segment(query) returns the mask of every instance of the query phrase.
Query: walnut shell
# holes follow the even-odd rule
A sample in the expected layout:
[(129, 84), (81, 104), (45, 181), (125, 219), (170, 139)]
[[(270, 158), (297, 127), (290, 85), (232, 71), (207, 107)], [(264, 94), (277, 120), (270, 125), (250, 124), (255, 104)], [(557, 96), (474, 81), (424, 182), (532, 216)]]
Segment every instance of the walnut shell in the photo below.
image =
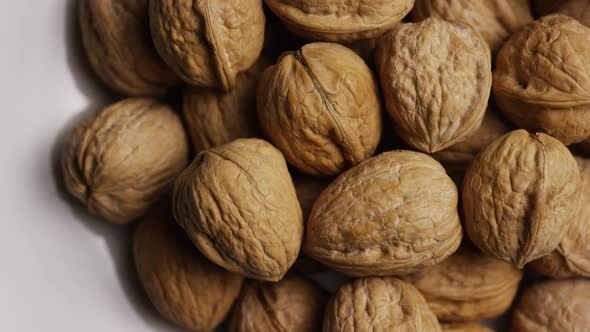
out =
[(493, 89), (495, 101), (507, 118), (519, 127), (533, 131), (541, 131), (553, 136), (566, 144), (578, 143), (590, 138), (590, 73), (586, 67), (590, 61), (590, 29), (572, 18), (562, 15), (550, 15), (532, 23), (513, 35), (504, 45), (497, 55)]
[(286, 331), (299, 332), (317, 331), (321, 330), (325, 305), (328, 300), (328, 294), (318, 286), (305, 278), (296, 276), (288, 276), (276, 283), (272, 283), (256, 281), (251, 281), (246, 284), (236, 305), (230, 320), (228, 331), (239, 332), (247, 332)]
[(580, 173), (576, 161), (569, 151), (562, 143), (550, 136), (543, 134), (530, 134), (524, 130), (517, 130), (499, 138), (481, 152), (467, 171), (463, 184), (463, 206), (465, 218), (464, 225), (471, 240), (486, 254), (511, 263), (521, 269), (525, 264), (549, 253), (556, 248), (565, 232), (573, 220), (581, 189)]
[(510, 264), (484, 255), (478, 251), (467, 246), (462, 246), (457, 252), (442, 262), (410, 276), (404, 277), (405, 280), (413, 284), (424, 296), (430, 308), (439, 320), (452, 321), (473, 321), (497, 317), (507, 311), (515, 298), (523, 273)]
[(475, 323), (446, 323), (441, 325), (443, 332), (494, 332), (494, 330), (482, 325)]
[(166, 94), (167, 90), (175, 85), (177, 81), (176, 77), (159, 56), (153, 44), (149, 29), (148, 10), (148, 0), (79, 0), (79, 20), (83, 44), (89, 61), (97, 75), (112, 89), (125, 95), (134, 96), (157, 96)]
[(554, 281), (546, 282), (534, 285), (526, 289), (520, 301), (514, 310), (512, 320), (512, 331), (527, 332), (549, 331), (554, 332), (588, 331), (590, 323), (590, 281), (586, 280), (566, 280), (562, 281)]
[(336, 175), (348, 167), (353, 166), (370, 157), (379, 143), (381, 135), (381, 109), (377, 84), (370, 70), (360, 57), (349, 49), (338, 44), (326, 43), (313, 43), (304, 46), (301, 50), (284, 54), (275, 65), (268, 68), (264, 73), (258, 86), (257, 107), (260, 124), (263, 130), (283, 153), (288, 162), (302, 172), (313, 175)]
[(91, 213), (99, 215), (116, 224), (125, 224), (133, 221), (144, 214), (169, 186), (174, 179), (188, 163), (188, 141), (180, 117), (168, 106), (148, 98), (131, 98), (114, 104), (101, 111), (91, 119), (80, 123), (69, 138), (65, 146), (62, 157), (62, 167), (66, 186), (69, 192), (81, 201)]
[(134, 255), (136, 268), (141, 282), (149, 298), (159, 312), (169, 320), (185, 328), (195, 331), (213, 331), (227, 316), (239, 294), (243, 279), (239, 276), (226, 271), (209, 261), (201, 255), (175, 224), (169, 204), (161, 204), (150, 211), (143, 222), (137, 227), (134, 236)]
[(398, 279), (390, 277), (370, 277), (357, 279), (341, 287), (329, 302), (326, 312), (323, 327), (323, 332), (382, 331), (400, 331), (409, 332), (414, 331), (419, 332), (426, 331), (430, 332), (441, 331), (439, 323), (433, 313), (428, 307), (424, 298), (415, 287)]
[(259, 56), (263, 46), (265, 19), (262, 7), (262, 0), (151, 0), (150, 5), (150, 25), (155, 45), (161, 56), (180, 78), (190, 84), (202, 87), (215, 87), (228, 91), (234, 86), (237, 74), (251, 67)]
[(533, 3), (533, 7), (535, 12), (538, 17), (544, 16), (554, 12), (562, 5), (572, 0), (533, 0), (532, 3)]
[(583, 276), (590, 277), (590, 159), (576, 158), (579, 166), (582, 180), (581, 185), (582, 190), (581, 199), (573, 222), (555, 250), (549, 254), (531, 263), (532, 267), (538, 272), (553, 278), (567, 278), (577, 276)]
[(193, 162), (177, 179), (174, 190), (174, 212), (175, 218), (203, 254), (217, 264), (233, 272), (255, 279), (273, 281), (280, 280), (297, 258), (303, 237), (303, 225), (301, 209), (297, 200), (296, 193), (284, 159), (280, 152), (270, 144), (260, 139), (239, 139), (230, 143), (199, 153)]
[(488, 102), (492, 82), (490, 49), (480, 35), (466, 24), (459, 22), (448, 22), (432, 17), (421, 22), (403, 24), (393, 31), (386, 33), (379, 43), (376, 53), (376, 61), (387, 109), (394, 122), (399, 136), (409, 145), (425, 152), (431, 153), (439, 151), (459, 142), (474, 133), (481, 125)]
[(410, 151), (391, 151), (370, 159), (341, 175), (325, 189), (317, 200), (308, 221), (304, 249), (308, 255), (334, 270), (355, 276), (408, 274), (440, 262), (457, 250), (462, 238), (462, 231), (457, 209), (458, 189), (440, 164), (428, 155)]
[(287, 28), (297, 35), (310, 40), (317, 40), (347, 42), (375, 37), (397, 25), (410, 11), (414, 4), (414, 0), (366, 0), (356, 1), (338, 0), (334, 1), (330, 0), (305, 1), (299, 0), (264, 0), (267, 5), (283, 22)]
[(590, 0), (571, 0), (566, 2), (558, 8), (558, 12), (575, 18), (579, 21), (586, 26), (590, 27)]

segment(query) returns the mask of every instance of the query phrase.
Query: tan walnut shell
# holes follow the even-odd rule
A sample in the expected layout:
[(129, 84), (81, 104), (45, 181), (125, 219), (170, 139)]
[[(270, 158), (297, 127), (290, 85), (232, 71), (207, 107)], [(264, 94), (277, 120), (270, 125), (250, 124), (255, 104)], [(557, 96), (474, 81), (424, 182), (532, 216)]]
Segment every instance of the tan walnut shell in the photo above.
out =
[(494, 332), (494, 330), (482, 325), (475, 323), (445, 323), (441, 325), (443, 332)]
[(425, 299), (415, 287), (398, 279), (390, 277), (369, 277), (357, 279), (341, 287), (327, 305), (323, 328), (324, 332), (382, 331), (431, 332), (441, 331), (440, 324), (426, 303)]
[(541, 131), (553, 136), (567, 145), (584, 141), (590, 137), (590, 73), (587, 68), (590, 58), (590, 28), (583, 25), (574, 19), (563, 15), (550, 15), (532, 23), (513, 35), (503, 46), (496, 59), (493, 90), (496, 103), (510, 121), (514, 122), (518, 127), (532, 131)]
[(478, 33), (466, 24), (459, 22), (447, 22), (437, 18), (430, 17), (418, 23), (406, 23), (385, 34), (379, 43), (376, 53), (376, 64), (379, 74), (388, 113), (392, 117), (397, 133), (410, 146), (429, 153), (437, 152), (463, 140), (477, 130), (481, 124), (486, 110), (492, 82), (490, 49)]
[(149, 29), (148, 0), (79, 0), (79, 18), (83, 44), (90, 63), (97, 74), (110, 88), (125, 95), (134, 96), (157, 96), (166, 94), (167, 90), (175, 85), (177, 81), (176, 77), (159, 56), (153, 44)]
[(411, 14), (413, 20), (420, 21), (431, 16), (440, 18), (449, 21), (460, 21), (468, 24), (478, 31), (487, 43), (494, 54), (495, 54), (506, 38), (533, 20), (529, 0), (417, 0)]
[(257, 118), (256, 107), (256, 91), (257, 83), (264, 70), (270, 63), (266, 57), (261, 57), (249, 70), (237, 76), (234, 88), (230, 92), (225, 92), (212, 88), (202, 88), (191, 86), (185, 88), (183, 98), (183, 116), (194, 148), (197, 152), (228, 143), (239, 138), (251, 138), (261, 136)]
[(303, 224), (301, 211), (293, 184), (284, 159), (280, 152), (270, 144), (260, 139), (239, 139), (230, 143), (199, 153), (193, 162), (177, 179), (174, 190), (174, 213), (176, 221), (182, 226), (202, 253), (214, 262), (230, 271), (255, 279), (271, 281), (278, 281), (282, 278), (298, 256), (303, 236)]
[(414, 0), (364, 0), (356, 1), (338, 0), (334, 1), (328, 0), (307, 1), (297, 0), (264, 0), (267, 5), (283, 22), (293, 33), (307, 39), (316, 40), (347, 42), (375, 37), (397, 25), (410, 10), (414, 4)]
[(244, 286), (240, 297), (234, 308), (230, 321), (228, 331), (239, 332), (256, 332), (279, 331), (304, 332), (321, 330), (325, 305), (328, 300), (328, 293), (311, 281), (299, 276), (288, 276), (276, 283), (256, 281), (250, 281)]
[(564, 280), (562, 281), (553, 281), (536, 284), (525, 290), (521, 299), (514, 310), (512, 320), (512, 331), (527, 332), (549, 331), (554, 332), (588, 331), (590, 323), (590, 280)]
[(582, 191), (580, 203), (574, 220), (568, 230), (563, 237), (557, 248), (549, 254), (531, 263), (532, 267), (538, 272), (556, 279), (567, 278), (578, 276), (583, 276), (590, 277), (590, 159), (576, 158), (579, 166), (582, 180), (581, 185)]
[(417, 273), (403, 278), (415, 286), (424, 296), (429, 306), (440, 321), (473, 321), (497, 317), (507, 311), (515, 298), (523, 273), (510, 264), (487, 256), (467, 246), (463, 245), (457, 252), (442, 262)]
[(486, 254), (511, 263), (520, 268), (529, 262), (548, 254), (557, 247), (565, 232), (574, 219), (579, 200), (581, 189), (580, 173), (576, 161), (569, 151), (561, 142), (546, 134), (530, 134), (524, 130), (517, 130), (499, 138), (481, 152), (466, 173), (463, 183), (462, 199), (465, 219), (464, 224), (470, 239)]
[(202, 87), (214, 87), (228, 91), (234, 86), (237, 74), (251, 67), (258, 58), (263, 46), (265, 19), (262, 6), (262, 0), (150, 0), (150, 25), (155, 45), (161, 56), (181, 79), (190, 84)]
[(440, 262), (457, 250), (462, 239), (462, 230), (457, 209), (458, 190), (441, 165), (426, 154), (410, 151), (391, 151), (370, 159), (341, 175), (325, 189), (317, 200), (307, 223), (304, 250), (308, 255), (334, 270), (355, 276), (396, 275), (412, 273)]
[(139, 278), (149, 298), (158, 311), (167, 319), (183, 327), (193, 331), (213, 331), (227, 316), (239, 294), (243, 279), (242, 277), (231, 273), (214, 264), (202, 256), (183, 233), (181, 229), (175, 224), (169, 204), (162, 203), (150, 211), (136, 229), (133, 242), (135, 263)]
[(590, 27), (590, 0), (569, 0), (558, 8), (558, 12), (575, 18), (579, 21), (586, 26)]
[(264, 73), (259, 84), (257, 98), (257, 107), (260, 124), (264, 132), (283, 153), (288, 162), (302, 172), (313, 175), (336, 175), (370, 157), (374, 152), (380, 140), (381, 134), (381, 108), (377, 83), (368, 67), (361, 58), (349, 49), (338, 44), (328, 43), (312, 43), (305, 46), (300, 50), (283, 54), (276, 65), (269, 67)]
[(130, 98), (114, 104), (102, 110), (92, 118), (79, 124), (67, 141), (62, 156), (62, 166), (65, 184), (69, 192), (81, 201), (91, 213), (96, 214), (115, 224), (126, 224), (142, 216), (170, 185), (188, 162), (188, 141), (180, 117), (168, 106), (150, 98)]

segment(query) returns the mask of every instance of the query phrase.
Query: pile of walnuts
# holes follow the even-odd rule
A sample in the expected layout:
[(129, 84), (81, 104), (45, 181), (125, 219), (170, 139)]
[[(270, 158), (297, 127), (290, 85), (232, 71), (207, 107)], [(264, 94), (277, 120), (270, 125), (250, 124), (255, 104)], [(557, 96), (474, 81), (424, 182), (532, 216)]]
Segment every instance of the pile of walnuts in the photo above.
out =
[[(63, 148), (62, 169), (67, 190), (92, 212), (119, 226), (137, 222), (133, 246), (136, 268), (145, 292), (161, 315), (180, 326), (193, 331), (213, 331), (226, 320), (228, 331), (490, 331), (478, 321), (499, 317), (511, 309), (513, 331), (590, 331), (590, 275), (590, 160), (583, 156), (590, 152), (590, 0), (572, 0), (454, 0), (234, 0), (79, 0), (79, 20), (84, 47), (92, 68), (108, 87), (126, 98), (82, 121), (73, 131)], [(332, 294), (307, 277), (328, 270), (353, 277)], [(525, 269), (555, 280), (533, 282), (515, 301)]]

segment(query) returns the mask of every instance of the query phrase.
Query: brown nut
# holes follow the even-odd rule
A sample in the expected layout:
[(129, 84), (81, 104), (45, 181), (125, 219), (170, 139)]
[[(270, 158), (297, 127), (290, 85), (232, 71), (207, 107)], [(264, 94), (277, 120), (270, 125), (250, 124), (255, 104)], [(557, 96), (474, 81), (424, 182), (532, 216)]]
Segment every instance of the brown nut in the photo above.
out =
[(313, 43), (304, 46), (301, 50), (284, 54), (275, 65), (268, 68), (264, 73), (258, 86), (257, 107), (261, 127), (271, 140), (283, 153), (288, 162), (299, 170), (312, 175), (336, 175), (368, 158), (374, 153), (381, 136), (381, 109), (377, 84), (370, 70), (360, 57), (349, 49), (338, 44), (324, 43)]
[(83, 44), (90, 63), (97, 74), (110, 88), (125, 95), (134, 96), (156, 96), (166, 94), (167, 90), (175, 85), (177, 80), (175, 75), (160, 58), (153, 44), (149, 29), (148, 10), (148, 0), (79, 0), (79, 7), (80, 25)]
[(333, 269), (354, 276), (395, 275), (412, 273), (440, 262), (457, 250), (462, 238), (462, 231), (457, 209), (458, 189), (440, 164), (428, 155), (410, 151), (391, 151), (377, 156), (344, 173), (325, 189), (316, 202), (308, 221), (304, 246), (305, 252), (313, 258)]
[(371, 0), (351, 1), (339, 0), (335, 1), (327, 0), (312, 1), (290, 0), (264, 0), (268, 6), (283, 22), (293, 33), (307, 39), (344, 42), (375, 37), (397, 25), (410, 10), (414, 4), (414, 0)]
[(62, 167), (66, 186), (69, 192), (81, 201), (91, 213), (99, 215), (116, 224), (125, 224), (133, 221), (144, 214), (151, 205), (158, 200), (160, 196), (188, 163), (188, 141), (180, 117), (168, 106), (148, 97), (123, 100), (104, 109), (91, 119), (80, 123), (68, 140), (62, 154)]
[(280, 152), (270, 144), (260, 139), (239, 139), (230, 143), (201, 152), (192, 163), (177, 179), (174, 190), (174, 213), (176, 221), (182, 226), (202, 253), (217, 264), (233, 272), (255, 279), (273, 281), (281, 280), (298, 255), (303, 235), (303, 225), (301, 209), (297, 200), (296, 193), (284, 159)]
[(253, 281), (246, 283), (231, 316), (228, 331), (239, 332), (250, 332), (283, 331), (300, 332), (317, 331), (321, 330), (325, 305), (328, 300), (328, 294), (318, 286), (305, 278), (296, 276), (288, 276), (276, 283)]
[(514, 310), (512, 321), (512, 331), (527, 332), (549, 331), (554, 332), (588, 331), (590, 323), (590, 281), (586, 280), (566, 280), (562, 281), (554, 281), (546, 282), (534, 285), (526, 289), (520, 301)]
[(151, 0), (150, 5), (150, 25), (155, 45), (161, 56), (180, 78), (190, 84), (202, 87), (216, 87), (227, 91), (233, 88), (237, 74), (251, 67), (259, 56), (263, 46), (265, 19), (262, 7), (262, 0)]
[(519, 127), (533, 131), (541, 131), (553, 136), (567, 145), (584, 141), (590, 137), (590, 73), (586, 67), (590, 61), (590, 29), (572, 18), (562, 15), (550, 15), (532, 23), (513, 35), (504, 45), (497, 55), (493, 89), (495, 101), (507, 118)]
[(582, 180), (581, 185), (582, 191), (580, 203), (573, 222), (555, 250), (549, 254), (531, 263), (532, 267), (538, 272), (553, 278), (567, 278), (577, 276), (583, 276), (590, 277), (590, 159), (576, 158), (579, 166)]
[(408, 145), (429, 153), (437, 152), (463, 140), (478, 129), (483, 119), (488, 102), (492, 82), (490, 49), (480, 35), (466, 24), (459, 22), (448, 22), (432, 17), (418, 23), (407, 23), (390, 32), (386, 33), (379, 43), (376, 53), (376, 62), (388, 111), (393, 120), (399, 135)]
[(382, 331), (427, 332), (442, 331), (437, 319), (428, 307), (424, 298), (415, 287), (398, 279), (390, 277), (370, 277), (357, 279), (341, 287), (332, 298), (327, 307), (323, 327), (324, 332)]
[(446, 323), (441, 325), (443, 332), (494, 332), (494, 330), (482, 325), (475, 323)]
[(439, 320), (450, 321), (473, 321), (497, 317), (507, 311), (515, 298), (523, 273), (508, 263), (487, 256), (474, 249), (464, 245), (454, 254), (442, 262), (417, 273), (403, 278), (415, 286), (424, 296), (430, 308)]
[(468, 24), (478, 31), (489, 46), (493, 54), (496, 53), (507, 37), (514, 33), (533, 20), (529, 0), (416, 0), (416, 3), (412, 11), (411, 16), (414, 21), (420, 21), (428, 17), (437, 17), (449, 21), (460, 21)]
[(174, 222), (169, 204), (162, 204), (149, 211), (144, 221), (140, 223), (135, 232), (134, 239), (134, 255), (136, 268), (141, 282), (149, 298), (158, 311), (167, 319), (185, 328), (195, 331), (213, 331), (227, 316), (239, 294), (243, 278), (237, 275), (228, 272), (204, 258), (184, 235)]
[(467, 171), (463, 184), (462, 199), (465, 218), (464, 225), (471, 240), (486, 254), (511, 263), (520, 268), (529, 262), (548, 254), (557, 247), (563, 235), (573, 220), (581, 189), (580, 173), (576, 161), (569, 151), (561, 142), (545, 134), (530, 134), (524, 130), (516, 130), (496, 140), (481, 152)]
[(562, 5), (572, 0), (533, 0), (533, 6), (535, 13), (538, 17), (544, 16), (554, 12)]
[(575, 18), (579, 21), (586, 26), (590, 27), (590, 0), (569, 0), (562, 5), (558, 8), (558, 12)]

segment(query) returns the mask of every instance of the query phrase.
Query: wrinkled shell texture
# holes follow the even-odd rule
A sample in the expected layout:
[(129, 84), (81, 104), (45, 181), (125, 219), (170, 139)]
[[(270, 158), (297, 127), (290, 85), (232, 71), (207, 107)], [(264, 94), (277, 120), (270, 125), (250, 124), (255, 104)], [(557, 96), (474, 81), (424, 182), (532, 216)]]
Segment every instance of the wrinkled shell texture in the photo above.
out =
[(414, 0), (326, 0), (311, 1), (303, 0), (264, 0), (268, 6), (294, 34), (301, 36), (307, 39), (316, 40), (347, 42), (375, 37), (392, 28), (401, 21), (411, 9), (414, 4)]
[(239, 138), (249, 138), (261, 136), (257, 120), (256, 107), (256, 89), (257, 83), (262, 73), (269, 63), (267, 59), (263, 57), (247, 71), (237, 76), (235, 85), (231, 91), (226, 93), (212, 88), (200, 88), (188, 85), (185, 89), (183, 99), (183, 114), (193, 147), (197, 152), (228, 143)]
[(161, 56), (180, 78), (192, 85), (204, 87), (216, 87), (227, 91), (234, 86), (237, 74), (250, 68), (259, 56), (263, 46), (265, 19), (262, 7), (262, 0), (151, 0), (150, 5), (150, 25), (155, 45)]
[(497, 51), (507, 37), (521, 28), (533, 20), (529, 0), (417, 0), (411, 15), (414, 21), (420, 21), (431, 16), (440, 18), (449, 21), (460, 21), (470, 25), (480, 33), (489, 46), (493, 54)]
[(580, 194), (580, 173), (576, 161), (569, 151), (561, 142), (545, 134), (530, 134), (524, 130), (516, 130), (498, 139), (480, 153), (468, 170), (463, 183), (463, 193), (464, 225), (471, 240), (486, 254), (511, 263), (520, 268), (529, 262), (548, 254), (557, 247), (562, 237), (574, 218)]
[(558, 12), (575, 18), (579, 20), (583, 24), (590, 27), (590, 0), (571, 0), (559, 7)]
[(184, 235), (175, 223), (169, 206), (163, 204), (150, 211), (143, 222), (137, 227), (134, 237), (134, 256), (137, 271), (142, 284), (149, 298), (156, 308), (164, 317), (177, 324), (193, 331), (213, 331), (227, 316), (239, 294), (243, 278), (226, 271), (204, 258)]
[(307, 224), (305, 250), (311, 257), (333, 269), (352, 276), (408, 274), (440, 262), (457, 250), (462, 238), (462, 231), (457, 209), (458, 189), (440, 164), (425, 154), (409, 151), (391, 151), (377, 156), (342, 174), (321, 194), (315, 204)]
[(277, 64), (267, 69), (262, 77), (258, 88), (257, 107), (261, 127), (271, 140), (283, 153), (288, 162), (302, 172), (313, 175), (336, 175), (370, 157), (374, 152), (380, 140), (381, 134), (381, 109), (377, 84), (370, 70), (360, 57), (349, 49), (338, 44), (326, 43), (314, 43), (304, 46), (301, 50), (284, 54)]
[(577, 275), (590, 277), (590, 159), (576, 158), (579, 164), (582, 181), (581, 187), (582, 191), (581, 198), (574, 221), (555, 250), (549, 254), (532, 263), (532, 267), (537, 271), (553, 278), (566, 278), (573, 277)]
[(517, 292), (520, 281), (523, 273), (510, 264), (487, 256), (464, 245), (452, 256), (440, 263), (404, 279), (414, 285), (424, 296), (429, 306), (439, 320), (450, 321), (473, 321), (496, 317), (508, 310)]
[(70, 193), (83, 202), (91, 213), (100, 215), (112, 223), (123, 224), (131, 222), (143, 215), (188, 163), (188, 141), (179, 116), (170, 107), (148, 98), (135, 98), (122, 101), (112, 105), (101, 111), (93, 118), (78, 125), (66, 143), (62, 158), (62, 166), (66, 186)]
[(418, 290), (411, 285), (395, 278), (387, 277), (372, 277), (357, 279), (341, 287), (327, 305), (323, 328), (324, 332), (382, 331), (411, 332), (427, 331), (431, 332), (442, 331), (438, 321), (427, 305), (423, 297)]
[(544, 16), (551, 13), (555, 11), (562, 5), (568, 2), (573, 1), (571, 0), (533, 0), (533, 7), (537, 16)]
[(148, 15), (148, 0), (79, 0), (79, 6), (80, 26), (83, 43), (90, 63), (97, 74), (110, 88), (125, 95), (136, 96), (164, 95), (168, 89), (176, 84), (176, 77), (160, 58), (153, 44), (149, 30)]
[(296, 193), (284, 159), (279, 151), (267, 142), (259, 139), (239, 139), (227, 144), (201, 152), (192, 163), (177, 179), (174, 191), (174, 214), (176, 219), (202, 253), (217, 264), (229, 270), (254, 279), (274, 281), (280, 280), (294, 262), (298, 255), (303, 235), (303, 225), (301, 209), (297, 200)]
[(496, 67), (494, 73), (494, 93), (495, 101), (507, 117), (519, 127), (533, 131), (541, 131), (553, 136), (567, 144), (582, 142), (590, 137), (590, 71), (587, 66), (590, 61), (590, 29), (572, 18), (562, 15), (550, 15), (532, 23), (513, 35), (503, 46), (496, 59)]
[(249, 282), (245, 285), (239, 300), (236, 305), (231, 318), (228, 331), (239, 332), (256, 332), (279, 331), (304, 332), (321, 330), (325, 305), (328, 300), (328, 294), (312, 282), (302, 277), (289, 276), (276, 283), (253, 281)]
[(409, 145), (425, 152), (433, 153), (446, 148), (466, 138), (478, 129), (482, 121), (486, 110), (492, 82), (490, 49), (480, 35), (466, 24), (459, 22), (447, 22), (437, 18), (429, 18), (421, 22), (404, 24), (391, 32), (386, 33), (380, 42), (376, 52), (376, 61), (387, 109), (395, 124), (399, 136)]
[(306, 220), (311, 212), (314, 204), (317, 199), (322, 192), (330, 183), (329, 179), (315, 177), (304, 175), (299, 174), (294, 176), (293, 175), (293, 179), (299, 203), (300, 203), (304, 220)]
[(495, 331), (491, 329), (482, 325), (480, 325), (476, 323), (453, 323), (455, 324), (448, 323), (450, 324), (441, 324), (442, 330), (444, 332), (493, 332)]
[(512, 322), (512, 331), (527, 332), (534, 332), (545, 331), (558, 332), (587, 331), (590, 324), (590, 280), (567, 280), (565, 281), (552, 281), (534, 285), (525, 291), (519, 303), (514, 310)]

